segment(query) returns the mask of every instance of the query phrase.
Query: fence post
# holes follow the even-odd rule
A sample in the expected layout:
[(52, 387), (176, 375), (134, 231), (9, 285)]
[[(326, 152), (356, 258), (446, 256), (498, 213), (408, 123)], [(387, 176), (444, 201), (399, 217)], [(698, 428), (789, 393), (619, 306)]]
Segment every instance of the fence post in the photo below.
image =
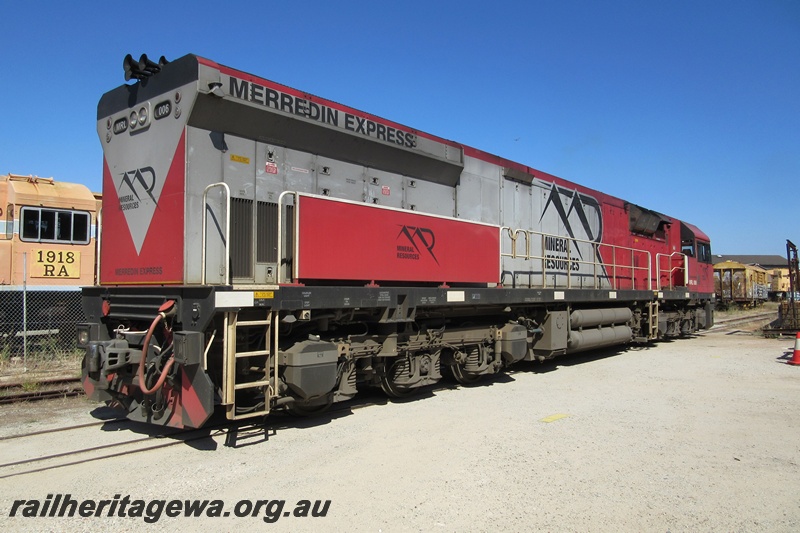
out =
[(27, 252), (23, 252), (23, 372), (27, 372), (27, 279), (28, 275), (27, 260)]

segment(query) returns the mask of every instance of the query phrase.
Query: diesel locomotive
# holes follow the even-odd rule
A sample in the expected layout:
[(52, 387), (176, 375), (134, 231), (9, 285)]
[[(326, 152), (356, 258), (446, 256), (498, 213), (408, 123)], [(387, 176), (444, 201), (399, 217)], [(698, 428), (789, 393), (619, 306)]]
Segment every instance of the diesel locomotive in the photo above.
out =
[(537, 170), (193, 55), (173, 61), (124, 58), (126, 83), (101, 96), (96, 127), (104, 151), (102, 224), (97, 284), (82, 291), (86, 323), (79, 324), (79, 345), (85, 349), (82, 383), (89, 397), (123, 406), (132, 420), (175, 427), (201, 427), (217, 407), (231, 420), (267, 415), (277, 409), (308, 415), (354, 396), (360, 388), (376, 387), (397, 398), (448, 377), (469, 385), (520, 361), (542, 360), (591, 349), (691, 334), (713, 324), (714, 285), (709, 238), (694, 225)]
[(29, 175), (0, 175), (0, 352), (5, 356), (27, 356), (29, 348), (49, 355), (75, 353), (75, 325), (82, 313), (80, 286), (95, 284), (95, 242), (98, 202), (96, 196), (84, 185)]

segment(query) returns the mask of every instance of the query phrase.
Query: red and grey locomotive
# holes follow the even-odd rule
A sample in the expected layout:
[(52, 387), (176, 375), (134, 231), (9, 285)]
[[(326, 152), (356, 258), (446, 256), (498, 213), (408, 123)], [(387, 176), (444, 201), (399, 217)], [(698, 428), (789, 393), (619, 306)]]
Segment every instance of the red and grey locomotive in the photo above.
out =
[(459, 383), (470, 384), (520, 361), (541, 360), (590, 349), (688, 334), (713, 323), (713, 275), (708, 237), (692, 225), (540, 171), (189, 54), (173, 62), (125, 59), (126, 78), (136, 80), (106, 93), (99, 102), (97, 130), (104, 149), (103, 212), (98, 286), (83, 289), (86, 323), (79, 326), (79, 344), (84, 347), (83, 384), (90, 397), (124, 406), (130, 419), (177, 427), (201, 427), (219, 404), (229, 419), (262, 416), (277, 408), (308, 414), (354, 396), (359, 388), (373, 386), (400, 397), (451, 374)]

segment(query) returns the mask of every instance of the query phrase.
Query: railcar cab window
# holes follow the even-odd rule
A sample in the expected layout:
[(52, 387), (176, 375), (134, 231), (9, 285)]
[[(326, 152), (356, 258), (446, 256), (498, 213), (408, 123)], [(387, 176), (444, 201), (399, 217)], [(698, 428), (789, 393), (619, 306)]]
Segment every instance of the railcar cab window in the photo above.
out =
[(697, 242), (698, 260), (699, 262), (711, 264), (712, 263), (711, 250), (710, 243), (699, 241)]
[(87, 212), (30, 207), (21, 207), (20, 218), (20, 237), (22, 241), (33, 242), (49, 242), (71, 244), (88, 244), (90, 239), (89, 229), (90, 225), (90, 214)]
[(12, 239), (14, 234), (14, 208), (13, 204), (8, 204), (6, 207), (5, 214), (6, 218), (5, 223), (5, 232), (4, 237), (8, 240)]

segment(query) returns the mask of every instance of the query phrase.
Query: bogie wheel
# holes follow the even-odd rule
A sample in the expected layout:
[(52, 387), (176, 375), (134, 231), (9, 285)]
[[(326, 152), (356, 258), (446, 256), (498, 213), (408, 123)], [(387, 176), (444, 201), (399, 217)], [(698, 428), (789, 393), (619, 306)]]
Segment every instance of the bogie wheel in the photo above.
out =
[(416, 389), (404, 386), (397, 383), (397, 379), (408, 373), (410, 362), (408, 358), (404, 357), (400, 357), (390, 362), (388, 361), (384, 363), (384, 371), (381, 373), (380, 380), (381, 389), (390, 397), (399, 399), (408, 397), (415, 393)]
[(460, 384), (466, 386), (473, 385), (481, 380), (482, 375), (478, 374), (478, 375), (469, 373), (464, 370), (463, 365), (456, 364), (449, 367), (452, 374), (455, 380)]
[(465, 353), (461, 353), (459, 357), (454, 357), (452, 363), (449, 368), (454, 378), (459, 384), (467, 386), (472, 385), (480, 381), (484, 372), (479, 373), (467, 371), (466, 368), (472, 368), (484, 371), (486, 355), (484, 349), (481, 345), (475, 345), (468, 348)]

